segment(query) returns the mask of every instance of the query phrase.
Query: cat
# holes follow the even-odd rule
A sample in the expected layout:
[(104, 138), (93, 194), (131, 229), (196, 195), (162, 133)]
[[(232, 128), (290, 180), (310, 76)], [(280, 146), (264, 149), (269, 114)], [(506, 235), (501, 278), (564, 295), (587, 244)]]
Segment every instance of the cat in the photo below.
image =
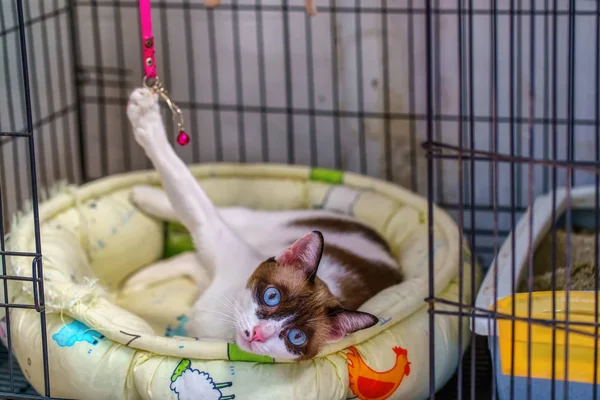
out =
[(132, 201), (145, 212), (158, 218), (182, 223), (190, 233), (196, 250), (157, 262), (131, 277), (125, 285), (129, 288), (180, 275), (187, 275), (198, 283), (207, 282), (191, 311), (188, 331), (190, 335), (205, 340), (234, 340), (241, 349), (252, 353), (288, 360), (305, 360), (316, 356), (325, 344), (338, 340), (351, 333), (372, 327), (378, 322), (377, 316), (357, 310), (364, 302), (386, 288), (402, 282), (403, 276), (392, 256), (387, 243), (371, 228), (350, 217), (323, 210), (265, 211), (236, 207), (216, 208), (168, 141), (158, 105), (158, 95), (146, 88), (137, 88), (131, 94), (126, 108), (136, 142), (142, 146), (160, 176), (164, 190), (147, 186), (133, 187), (131, 194)]

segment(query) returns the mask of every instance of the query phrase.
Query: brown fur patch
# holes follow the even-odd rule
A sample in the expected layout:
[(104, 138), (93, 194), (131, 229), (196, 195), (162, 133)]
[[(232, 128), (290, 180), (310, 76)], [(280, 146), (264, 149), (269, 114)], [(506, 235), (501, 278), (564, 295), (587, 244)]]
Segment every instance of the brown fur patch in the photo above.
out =
[(391, 251), (387, 242), (374, 230), (368, 226), (357, 221), (348, 220), (334, 217), (319, 217), (313, 218), (300, 219), (290, 223), (291, 226), (302, 227), (324, 231), (340, 233), (357, 233), (362, 235), (367, 239), (378, 244), (389, 253)]
[[(257, 315), (261, 320), (266, 318), (278, 320), (293, 317), (282, 329), (281, 336), (289, 352), (298, 355), (300, 360), (312, 358), (316, 355), (323, 345), (328, 342), (330, 331), (330, 323), (328, 316), (330, 310), (340, 307), (340, 303), (331, 293), (326, 284), (316, 277), (312, 280), (308, 280), (302, 271), (278, 265), (273, 259), (269, 259), (259, 266), (249, 280), (247, 286), (252, 292), (258, 306)], [(279, 305), (272, 307), (265, 305), (263, 299), (263, 292), (272, 285), (280, 291), (281, 299)], [(301, 346), (296, 346), (289, 342), (287, 335), (288, 330), (294, 328), (301, 329), (307, 336), (307, 342)]]
[(342, 298), (339, 299), (343, 306), (350, 309), (355, 310), (367, 300), (386, 288), (402, 282), (403, 280), (403, 275), (398, 269), (390, 267), (388, 264), (364, 258), (342, 248), (332, 245), (326, 243), (324, 249), (324, 255), (336, 260), (341, 265), (350, 273), (349, 276), (340, 279), (340, 286), (342, 293)]
[[(340, 301), (344, 307), (355, 310), (367, 300), (386, 288), (402, 282), (404, 278), (402, 273), (394, 266), (366, 258), (344, 249), (327, 243), (327, 237), (325, 237), (324, 255), (335, 260), (349, 272), (349, 276), (340, 280), (340, 286), (342, 293)], [(367, 240), (379, 244), (387, 253), (391, 255), (389, 244), (374, 230), (361, 222), (332, 217), (319, 217), (302, 219), (294, 221), (289, 225), (321, 230), (327, 235), (328, 232), (343, 233), (357, 233), (361, 235)]]

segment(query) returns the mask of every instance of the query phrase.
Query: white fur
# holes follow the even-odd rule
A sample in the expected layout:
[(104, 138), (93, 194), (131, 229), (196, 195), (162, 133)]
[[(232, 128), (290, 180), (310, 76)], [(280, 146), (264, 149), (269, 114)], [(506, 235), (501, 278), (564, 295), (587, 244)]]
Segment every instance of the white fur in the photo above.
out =
[(341, 289), (340, 282), (342, 278), (353, 277), (352, 273), (347, 271), (337, 262), (331, 259), (327, 255), (323, 255), (316, 275), (327, 284), (330, 291), (336, 298), (341, 298), (343, 294)]
[(164, 191), (155, 187), (141, 185), (133, 188), (130, 194), (130, 198), (134, 204), (151, 215), (161, 220), (176, 221), (177, 217)]
[[(293, 316), (291, 316), (281, 321), (269, 320), (260, 321), (257, 317), (257, 305), (253, 300), (249, 290), (245, 289), (243, 295), (245, 306), (242, 306), (239, 321), (239, 328), (236, 334), (236, 342), (240, 348), (246, 351), (259, 354), (267, 354), (272, 357), (282, 359), (294, 358), (289, 352), (283, 340), (278, 336), (283, 327)], [(263, 342), (249, 342), (245, 336), (244, 331), (246, 330), (250, 331), (260, 323), (262, 329), (271, 336)]]
[[(165, 278), (166, 268), (170, 268), (169, 277), (178, 274), (194, 276), (204, 270), (212, 281), (194, 305), (188, 325), (190, 335), (203, 339), (234, 340), (245, 350), (282, 359), (297, 358), (288, 352), (284, 342), (279, 337), (284, 321), (259, 321), (256, 314), (257, 306), (245, 284), (257, 266), (268, 257), (277, 255), (294, 241), (308, 232), (305, 228), (287, 226), (290, 222), (303, 218), (328, 217), (351, 219), (331, 212), (321, 210), (271, 211), (261, 211), (242, 208), (215, 208), (205, 193), (185, 165), (177, 156), (167, 140), (165, 130), (157, 105), (157, 96), (146, 89), (136, 89), (131, 95), (127, 110), (136, 140), (145, 150), (160, 176), (165, 191), (147, 186), (134, 187), (131, 194), (132, 201), (143, 210), (162, 219), (179, 221), (184, 224), (190, 233), (197, 251), (195, 258), (188, 254), (179, 256), (184, 265), (174, 268), (170, 260), (162, 261), (135, 275), (127, 287), (132, 290)], [(350, 233), (329, 232), (325, 230), (323, 234), (326, 242), (373, 260), (388, 263), (392, 268), (396, 263), (384, 249), (361, 235)], [(347, 275), (342, 266), (324, 256), (317, 275), (327, 284), (334, 295), (340, 296), (339, 278)], [(276, 333), (263, 343), (249, 342), (243, 338), (245, 329), (250, 331), (259, 323), (265, 323)]]
[(193, 280), (201, 292), (204, 288), (206, 280), (204, 276), (206, 274), (205, 270), (199, 267), (199, 263), (196, 254), (192, 252), (186, 252), (164, 260), (159, 261), (146, 268), (142, 269), (129, 277), (122, 288), (122, 292), (133, 292), (142, 290), (150, 285), (177, 277), (182, 276), (186, 276)]

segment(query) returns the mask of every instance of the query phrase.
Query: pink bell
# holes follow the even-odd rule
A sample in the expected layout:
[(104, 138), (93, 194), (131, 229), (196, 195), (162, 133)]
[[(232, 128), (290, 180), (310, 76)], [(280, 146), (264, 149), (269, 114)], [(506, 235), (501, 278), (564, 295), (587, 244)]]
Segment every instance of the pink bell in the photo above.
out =
[(188, 134), (185, 131), (181, 130), (178, 135), (177, 138), (177, 143), (182, 146), (186, 146), (190, 142), (190, 138)]

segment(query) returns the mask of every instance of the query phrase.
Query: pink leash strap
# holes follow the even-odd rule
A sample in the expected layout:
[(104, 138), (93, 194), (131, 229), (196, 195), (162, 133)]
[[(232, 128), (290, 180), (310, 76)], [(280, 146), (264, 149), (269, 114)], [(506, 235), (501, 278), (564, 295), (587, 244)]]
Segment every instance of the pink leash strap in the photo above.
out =
[(176, 140), (179, 145), (186, 146), (190, 141), (190, 136), (185, 132), (183, 116), (179, 107), (170, 98), (162, 83), (157, 75), (155, 53), (155, 44), (152, 29), (151, 0), (139, 0), (139, 7), (143, 55), (144, 61), (144, 85), (148, 88), (159, 94), (167, 104), (173, 115), (173, 119), (178, 127), (178, 135)]
[(144, 62), (145, 76), (148, 81), (150, 81), (156, 77), (156, 65), (155, 54), (154, 39), (152, 29), (152, 24), (151, 5), (150, 0), (139, 0), (139, 7), (142, 43)]
[[(190, 136), (184, 131), (184, 122), (182, 113), (178, 106), (170, 99), (160, 80), (157, 75), (155, 53), (155, 44), (152, 27), (151, 0), (139, 0), (139, 10), (141, 30), (142, 45), (142, 49), (144, 61), (144, 85), (158, 94), (164, 99), (171, 111), (178, 130), (177, 143), (183, 146), (187, 145), (190, 140)], [(316, 8), (314, 5), (314, 0), (305, 0), (305, 5), (307, 12), (311, 15), (316, 15)], [(205, 5), (209, 7), (215, 6), (219, 4), (221, 0), (205, 0)]]

